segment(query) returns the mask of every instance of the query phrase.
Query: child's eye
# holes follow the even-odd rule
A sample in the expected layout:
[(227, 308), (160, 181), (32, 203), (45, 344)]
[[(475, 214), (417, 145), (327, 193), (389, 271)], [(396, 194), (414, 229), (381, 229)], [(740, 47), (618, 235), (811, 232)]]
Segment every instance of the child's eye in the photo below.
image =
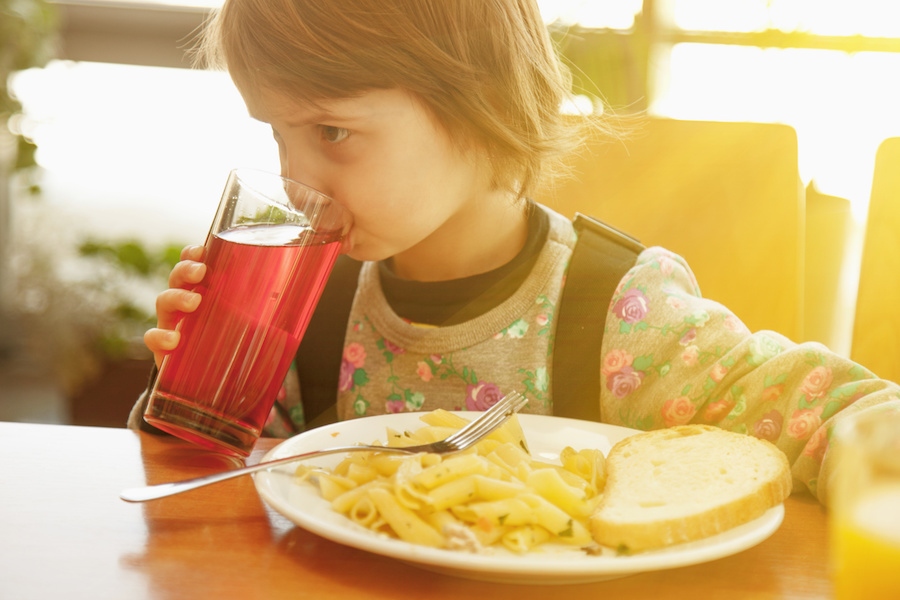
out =
[(338, 143), (349, 137), (349, 131), (344, 128), (325, 125), (321, 126), (322, 137), (326, 142), (333, 143)]

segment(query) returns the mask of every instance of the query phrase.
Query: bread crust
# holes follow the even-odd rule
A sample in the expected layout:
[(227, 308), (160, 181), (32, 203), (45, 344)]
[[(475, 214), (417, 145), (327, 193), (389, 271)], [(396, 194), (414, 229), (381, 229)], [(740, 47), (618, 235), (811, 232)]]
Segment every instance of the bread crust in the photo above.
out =
[[(662, 547), (708, 537), (753, 520), (783, 501), (791, 493), (792, 477), (786, 455), (768, 441), (706, 425), (693, 424), (640, 433), (622, 440), (612, 448), (607, 458), (608, 477), (603, 498), (591, 518), (592, 535), (598, 544), (632, 552)], [(679, 465), (679, 460), (696, 462)], [(741, 477), (748, 468), (751, 476)], [(736, 459), (747, 463), (735, 465)]]

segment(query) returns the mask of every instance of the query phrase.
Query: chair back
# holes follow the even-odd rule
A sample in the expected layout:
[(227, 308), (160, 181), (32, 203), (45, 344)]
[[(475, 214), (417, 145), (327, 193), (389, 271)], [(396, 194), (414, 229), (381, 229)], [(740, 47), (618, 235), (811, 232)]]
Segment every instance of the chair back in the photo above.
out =
[(863, 247), (851, 351), (851, 358), (873, 371), (880, 377), (900, 382), (900, 137), (884, 140), (877, 151)]
[(638, 238), (646, 246), (661, 245), (685, 257), (696, 275), (703, 295), (726, 305), (753, 330), (772, 329), (795, 339), (803, 339), (803, 189), (799, 174), (796, 132), (787, 125), (691, 121), (651, 118), (632, 135), (623, 140), (593, 139), (572, 163), (573, 176), (537, 195), (538, 200), (570, 217), (577, 211), (589, 214)]

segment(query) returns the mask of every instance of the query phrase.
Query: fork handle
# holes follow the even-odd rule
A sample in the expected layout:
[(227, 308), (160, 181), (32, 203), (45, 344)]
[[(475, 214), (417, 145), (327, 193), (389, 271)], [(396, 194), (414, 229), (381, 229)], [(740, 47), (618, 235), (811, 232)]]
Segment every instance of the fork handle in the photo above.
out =
[(309, 458), (333, 454), (357, 451), (374, 451), (385, 452), (410, 453), (410, 448), (355, 445), (351, 446), (336, 447), (308, 452), (263, 462), (237, 469), (180, 481), (125, 489), (120, 494), (121, 499), (130, 502), (144, 502), (174, 495), (244, 475)]

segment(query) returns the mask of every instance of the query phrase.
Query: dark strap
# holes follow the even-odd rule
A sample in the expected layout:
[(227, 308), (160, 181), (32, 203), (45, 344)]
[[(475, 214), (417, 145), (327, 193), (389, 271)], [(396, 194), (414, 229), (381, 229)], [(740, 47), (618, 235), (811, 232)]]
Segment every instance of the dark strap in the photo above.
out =
[[(643, 247), (638, 241), (590, 217), (577, 213), (573, 223), (578, 234), (557, 313), (557, 327), (555, 336), (552, 371), (554, 415), (599, 421), (600, 353), (607, 309), (614, 290)], [(308, 428), (336, 421), (335, 398), (340, 372), (339, 360), (335, 366), (333, 356), (341, 356), (347, 320), (355, 293), (361, 263), (341, 255), (336, 263), (298, 350), (296, 361)]]
[(557, 322), (554, 345), (551, 382), (552, 382), (553, 415), (600, 422), (600, 379), (601, 349), (606, 316), (611, 298), (623, 276), (635, 264), (637, 256), (644, 248), (637, 240), (591, 217), (576, 213), (573, 223), (578, 235), (578, 240), (573, 251), (556, 317)]
[(298, 349), (295, 359), (301, 390), (301, 395), (307, 429), (336, 420), (335, 400), (340, 378), (340, 365), (349, 314), (356, 291), (361, 262), (342, 255), (337, 259)]

